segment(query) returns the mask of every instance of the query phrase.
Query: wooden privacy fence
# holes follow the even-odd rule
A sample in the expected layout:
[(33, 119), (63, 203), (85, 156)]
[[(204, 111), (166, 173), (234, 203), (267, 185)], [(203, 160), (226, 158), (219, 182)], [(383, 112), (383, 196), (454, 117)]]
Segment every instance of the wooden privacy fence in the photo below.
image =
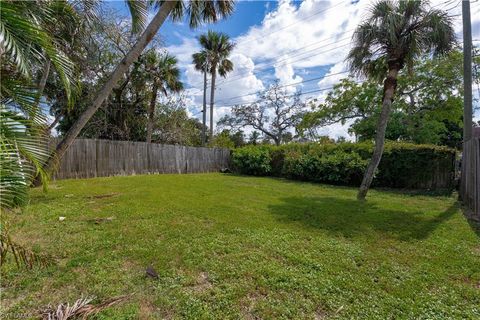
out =
[(118, 141), (87, 139), (77, 139), (69, 149), (61, 160), (57, 171), (54, 176), (55, 179), (80, 178), (87, 178), (118, 175), (165, 173), (197, 173), (218, 171), (228, 166), (230, 159), (230, 150), (219, 148), (190, 147), (174, 145), (165, 145), (153, 143), (125, 141)]
[(473, 138), (464, 143), (462, 159), (462, 171), (460, 191), (460, 196), (465, 206), (470, 210), (472, 215), (478, 219), (480, 219), (480, 138)]

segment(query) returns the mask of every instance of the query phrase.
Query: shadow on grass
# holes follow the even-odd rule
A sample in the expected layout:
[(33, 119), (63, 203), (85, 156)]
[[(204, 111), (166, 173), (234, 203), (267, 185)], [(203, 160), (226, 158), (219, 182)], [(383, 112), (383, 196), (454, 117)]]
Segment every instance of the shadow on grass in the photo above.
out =
[(277, 216), (281, 222), (300, 222), (311, 228), (321, 229), (337, 235), (342, 235), (348, 238), (359, 237), (364, 237), (371, 235), (373, 231), (385, 233), (389, 237), (405, 241), (424, 239), (441, 224), (447, 220), (458, 211), (458, 205), (454, 204), (444, 211), (435, 215), (421, 210), (415, 211), (398, 210), (386, 209), (374, 203), (330, 197), (290, 197), (281, 199), (283, 204), (270, 206), (271, 212)]
[[(231, 173), (225, 173), (222, 175), (229, 177), (233, 177), (242, 179), (247, 180), (251, 180), (252, 178), (265, 179), (269, 179), (279, 181), (283, 183), (287, 183), (296, 185), (301, 184), (307, 184), (318, 187), (318, 186), (330, 188), (334, 188), (342, 190), (346, 190), (351, 191), (356, 193), (359, 186), (355, 186), (331, 184), (311, 181), (305, 180), (291, 179), (284, 177), (266, 175), (268, 176), (258, 176), (246, 175), (233, 172)], [(399, 194), (403, 196), (417, 196), (440, 197), (450, 197), (457, 191), (453, 188), (432, 190), (422, 189), (394, 188), (376, 186), (370, 189), (379, 192), (391, 194)]]
[(480, 239), (480, 217), (476, 215), (473, 214), (472, 210), (471, 210), (465, 206), (462, 206), (462, 208), (464, 215), (468, 222), (471, 228), (476, 234)]

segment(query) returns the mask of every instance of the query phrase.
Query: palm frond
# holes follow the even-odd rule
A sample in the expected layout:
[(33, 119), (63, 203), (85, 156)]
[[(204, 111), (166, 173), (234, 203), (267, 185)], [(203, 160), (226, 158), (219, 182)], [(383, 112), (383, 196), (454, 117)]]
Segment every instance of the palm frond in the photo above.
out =
[(0, 266), (3, 266), (6, 262), (9, 255), (13, 256), (13, 258), (18, 268), (24, 267), (28, 269), (32, 269), (36, 266), (45, 267), (52, 265), (55, 261), (51, 257), (34, 252), (14, 242), (10, 237), (5, 227), (3, 223), (0, 232)]
[(381, 0), (373, 5), (370, 10), (370, 14), (365, 21), (358, 26), (353, 35), (353, 46), (346, 59), (352, 73), (378, 77), (381, 71), (384, 77), (388, 64), (394, 64), (401, 69), (405, 64), (412, 65), (414, 60), (424, 53), (432, 53), (436, 55), (448, 53), (455, 45), (455, 37), (451, 19), (446, 12), (428, 8), (427, 1), (410, 0), (400, 1)]
[(218, 70), (220, 76), (225, 77), (229, 72), (233, 71), (234, 66), (232, 61), (231, 61), (228, 59), (223, 59), (220, 64)]
[(132, 19), (132, 32), (137, 33), (142, 32), (145, 27), (148, 15), (148, 5), (146, 1), (142, 0), (127, 0), (126, 2), (130, 12)]
[[(195, 28), (204, 23), (215, 23), (229, 16), (233, 13), (235, 6), (235, 0), (212, 0), (208, 1), (198, 0), (178, 0), (171, 14), (172, 21), (181, 21), (186, 17), (190, 27)], [(155, 3), (156, 8), (160, 7), (166, 0), (156, 0)]]
[(31, 6), (27, 6), (21, 1), (15, 2), (3, 1), (0, 13), (0, 46), (5, 55), (5, 61), (1, 61), (3, 65), (10, 63), (14, 65), (16, 69), (23, 77), (27, 78), (31, 77), (30, 71), (35, 63), (42, 65), (47, 57), (52, 63), (62, 82), (69, 101), (71, 101), (72, 96), (72, 92), (75, 88), (74, 65), (72, 61), (59, 49), (57, 44), (51, 36), (47, 33), (41, 23), (52, 20), (52, 10), (46, 6), (39, 6), (45, 9), (39, 12), (31, 9), (37, 7)]
[(102, 311), (103, 310), (125, 301), (129, 299), (132, 295), (125, 295), (121, 296), (114, 297), (96, 305), (91, 303), (95, 298), (82, 298), (78, 299), (71, 305), (68, 303), (62, 303), (55, 307), (48, 306), (42, 313), (43, 319), (54, 320), (62, 320), (75, 319), (79, 318), (86, 319)]
[(226, 34), (209, 30), (206, 34), (202, 34), (198, 39), (201, 46), (203, 48), (202, 51), (193, 55), (194, 62), (196, 70), (201, 70), (206, 67), (210, 73), (216, 72), (218, 71), (220, 75), (225, 77), (227, 73), (233, 71), (233, 63), (228, 58), (235, 47), (235, 42), (230, 41), (230, 37)]

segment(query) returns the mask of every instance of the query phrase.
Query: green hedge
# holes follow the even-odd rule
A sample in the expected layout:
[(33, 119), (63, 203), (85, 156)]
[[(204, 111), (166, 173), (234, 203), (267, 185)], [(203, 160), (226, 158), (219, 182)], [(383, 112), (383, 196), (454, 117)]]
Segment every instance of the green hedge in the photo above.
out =
[[(237, 173), (263, 176), (268, 175), (333, 184), (358, 186), (371, 156), (373, 145), (368, 143), (357, 143), (323, 144), (307, 143), (309, 144), (290, 144), (282, 146), (251, 146), (235, 149), (232, 155), (233, 168)], [(436, 189), (453, 187), (455, 150), (449, 148), (430, 145), (418, 145), (407, 143), (387, 142), (381, 162), (375, 176), (374, 185), (383, 187)]]
[(232, 158), (232, 163), (236, 171), (243, 174), (251, 175), (262, 176), (270, 174), (272, 170), (271, 163), (271, 159), (270, 150), (265, 147), (248, 146), (239, 148), (234, 151), (234, 155)]

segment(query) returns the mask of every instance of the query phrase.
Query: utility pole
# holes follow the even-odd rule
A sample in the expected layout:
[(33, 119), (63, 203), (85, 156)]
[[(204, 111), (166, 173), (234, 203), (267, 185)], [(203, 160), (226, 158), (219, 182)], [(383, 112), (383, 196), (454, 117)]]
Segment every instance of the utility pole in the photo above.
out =
[(462, 0), (463, 39), (463, 57), (464, 85), (464, 102), (463, 125), (464, 125), (463, 132), (463, 147), (462, 158), (460, 188), (459, 196), (460, 200), (465, 200), (464, 197), (468, 197), (465, 192), (467, 183), (466, 162), (470, 158), (469, 151), (467, 147), (467, 142), (472, 138), (472, 41), (471, 28), (470, 5), (469, 0)]
[(470, 0), (462, 0), (463, 35), (463, 51), (464, 91), (464, 113), (463, 120), (464, 124), (463, 135), (463, 141), (464, 143), (472, 138), (472, 37), (471, 28), (470, 5)]
[(202, 129), (202, 146), (206, 146), (206, 131), (207, 111), (207, 98), (206, 94), (207, 90), (207, 73), (209, 65), (209, 59), (208, 51), (205, 55), (204, 70), (204, 86), (203, 90), (204, 90), (203, 94), (203, 98), (202, 123), (203, 124)]
[(205, 146), (206, 144), (206, 108), (207, 104), (206, 100), (207, 80), (207, 68), (205, 65), (204, 70), (204, 87), (203, 100), (202, 119), (202, 146)]

